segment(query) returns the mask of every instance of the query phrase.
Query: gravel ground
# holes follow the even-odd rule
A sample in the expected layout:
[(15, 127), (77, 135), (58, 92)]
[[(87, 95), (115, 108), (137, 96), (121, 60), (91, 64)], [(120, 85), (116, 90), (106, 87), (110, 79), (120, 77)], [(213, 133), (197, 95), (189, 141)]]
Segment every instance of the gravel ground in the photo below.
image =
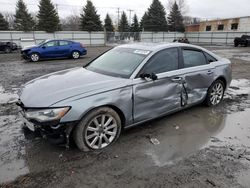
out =
[[(230, 58), (233, 63), (233, 81), (221, 105), (211, 108), (200, 105), (136, 127), (124, 132), (116, 144), (100, 152), (79, 152), (74, 144), (67, 150), (62, 147), (53, 145), (42, 139), (33, 135), (22, 129), (22, 123), (15, 104), (17, 88), (22, 84), (36, 77), (56, 71), (83, 65), (99, 54), (109, 49), (109, 47), (93, 47), (88, 49), (88, 55), (78, 60), (66, 59), (42, 61), (38, 63), (32, 63), (21, 60), (18, 53), (6, 54), (0, 54), (0, 73), (1, 77), (0, 90), (0, 187), (8, 188), (15, 187), (123, 187), (250, 187), (250, 126), (249, 122), (250, 108), (250, 48), (235, 48), (228, 46), (204, 46), (208, 49), (224, 57)], [(156, 145), (151, 142), (152, 137), (157, 139), (160, 143)]]

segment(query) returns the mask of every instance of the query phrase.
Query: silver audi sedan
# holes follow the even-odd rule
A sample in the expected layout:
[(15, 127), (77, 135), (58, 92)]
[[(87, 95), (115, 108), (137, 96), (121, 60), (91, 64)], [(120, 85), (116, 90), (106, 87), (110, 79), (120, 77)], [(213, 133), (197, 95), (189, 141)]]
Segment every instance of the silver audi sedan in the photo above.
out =
[(39, 132), (45, 137), (57, 143), (64, 143), (68, 146), (70, 137), (72, 136), (78, 148), (83, 151), (103, 149), (115, 142), (118, 138), (122, 130), (156, 118), (162, 116), (181, 110), (203, 102), (209, 106), (213, 106), (217, 105), (222, 101), (225, 90), (230, 85), (231, 79), (231, 64), (229, 60), (218, 56), (207, 50), (197, 46), (187, 44), (175, 43), (164, 44), (160, 43), (138, 43), (119, 46), (108, 51), (98, 57), (85, 66), (61, 71), (46, 75), (33, 80), (22, 86), (17, 105), (19, 106), (25, 124), (30, 130)]

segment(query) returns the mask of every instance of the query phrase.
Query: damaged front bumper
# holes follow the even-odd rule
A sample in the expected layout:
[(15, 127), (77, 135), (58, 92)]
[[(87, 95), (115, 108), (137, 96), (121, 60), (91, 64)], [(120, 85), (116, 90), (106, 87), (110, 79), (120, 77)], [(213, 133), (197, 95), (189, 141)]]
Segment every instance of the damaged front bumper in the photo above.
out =
[(69, 147), (69, 138), (72, 131), (74, 127), (77, 123), (76, 121), (72, 122), (67, 122), (61, 123), (60, 120), (57, 120), (42, 122), (37, 121), (33, 119), (28, 119), (25, 114), (25, 110), (27, 110), (18, 103), (17, 104), (19, 107), (19, 114), (22, 119), (23, 123), (24, 126), (34, 133), (37, 133), (42, 137), (46, 139), (55, 144), (65, 145), (63, 146)]

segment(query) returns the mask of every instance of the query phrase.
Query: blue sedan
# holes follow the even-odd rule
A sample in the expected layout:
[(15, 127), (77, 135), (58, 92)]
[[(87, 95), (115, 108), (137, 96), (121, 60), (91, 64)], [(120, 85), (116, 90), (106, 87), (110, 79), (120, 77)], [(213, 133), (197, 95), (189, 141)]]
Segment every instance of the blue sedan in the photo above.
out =
[(21, 54), (24, 59), (27, 59), (33, 62), (37, 62), (41, 59), (48, 58), (57, 58), (66, 57), (76, 59), (80, 58), (80, 56), (88, 54), (86, 49), (81, 43), (67, 40), (46, 40), (36, 45), (28, 47), (27, 47), (21, 50)]

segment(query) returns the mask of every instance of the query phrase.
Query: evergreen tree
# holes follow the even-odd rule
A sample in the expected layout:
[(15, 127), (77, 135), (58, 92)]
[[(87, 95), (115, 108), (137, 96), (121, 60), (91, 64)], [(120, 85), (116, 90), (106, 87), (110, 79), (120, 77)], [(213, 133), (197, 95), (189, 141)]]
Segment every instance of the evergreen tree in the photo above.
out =
[(109, 15), (110, 14), (107, 14), (105, 19), (104, 22), (105, 22), (104, 27), (105, 28), (107, 32), (113, 32), (114, 31), (114, 27), (111, 19)]
[(143, 31), (144, 29), (145, 22), (149, 19), (148, 18), (147, 12), (145, 12), (141, 19), (140, 24), (140, 30)]
[(118, 28), (119, 32), (129, 32), (129, 26), (128, 22), (127, 17), (124, 11), (123, 10), (121, 17)]
[(183, 18), (180, 11), (178, 6), (176, 2), (173, 5), (169, 15), (168, 20), (170, 27), (170, 31), (174, 31), (183, 32), (185, 31), (185, 28), (183, 22)]
[(6, 21), (4, 17), (0, 12), (0, 30), (8, 30), (9, 29), (9, 25), (7, 21)]
[(167, 31), (168, 29), (167, 21), (166, 18), (166, 14), (165, 9), (159, 0), (153, 0), (152, 5), (151, 3), (150, 7), (149, 7), (143, 22), (143, 27), (145, 31)]
[(18, 0), (16, 6), (16, 10), (14, 24), (14, 28), (15, 30), (24, 31), (31, 31), (35, 27), (35, 23), (31, 15), (32, 14), (29, 14), (26, 6), (23, 0)]
[(37, 26), (38, 30), (40, 30), (48, 32), (53, 32), (61, 30), (61, 27), (59, 17), (57, 11), (55, 7), (52, 3), (51, 0), (40, 0), (39, 7), (39, 11), (37, 16), (38, 20), (38, 24)]
[(133, 32), (139, 32), (140, 30), (138, 19), (136, 13), (133, 18), (133, 23), (131, 25), (130, 31)]
[(132, 32), (134, 32), (133, 36), (135, 41), (138, 40), (139, 40), (139, 36), (140, 28), (138, 20), (136, 14), (135, 14), (133, 18), (133, 21), (131, 25), (130, 30)]
[(88, 32), (95, 31), (103, 31), (103, 29), (102, 24), (100, 20), (100, 16), (97, 13), (96, 9), (93, 4), (90, 0), (87, 0), (87, 3), (85, 7), (83, 7), (83, 13), (81, 15), (81, 21), (80, 26), (81, 30), (86, 31), (90, 31)]

